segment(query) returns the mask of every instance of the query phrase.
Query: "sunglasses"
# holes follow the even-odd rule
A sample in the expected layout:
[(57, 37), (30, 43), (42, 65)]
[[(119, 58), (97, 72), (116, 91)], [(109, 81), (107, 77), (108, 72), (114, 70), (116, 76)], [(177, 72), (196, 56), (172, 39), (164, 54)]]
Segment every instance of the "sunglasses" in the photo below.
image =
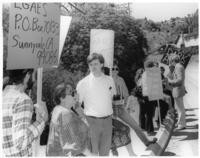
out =
[(118, 71), (120, 69), (116, 68), (112, 68), (112, 71), (116, 71), (114, 70)]

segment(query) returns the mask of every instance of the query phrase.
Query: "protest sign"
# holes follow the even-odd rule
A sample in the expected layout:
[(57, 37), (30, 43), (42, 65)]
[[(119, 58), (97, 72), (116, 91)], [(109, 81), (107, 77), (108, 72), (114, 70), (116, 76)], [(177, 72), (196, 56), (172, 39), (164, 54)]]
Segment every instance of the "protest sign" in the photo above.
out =
[(187, 51), (186, 52), (187, 48), (183, 48), (181, 49), (176, 47), (172, 45), (167, 45), (163, 51), (163, 55), (164, 54), (161, 60), (161, 63), (168, 65), (170, 64), (170, 57), (174, 55), (178, 55), (180, 59), (181, 64), (183, 64), (186, 69), (186, 67), (190, 59), (192, 54)]
[(113, 64), (114, 48), (114, 31), (110, 30), (98, 29), (93, 29), (91, 30), (90, 39), (90, 54), (95, 52), (96, 53), (102, 54), (105, 60), (105, 66), (109, 68), (112, 68)]
[(60, 13), (59, 6), (54, 3), (12, 3), (10, 8), (9, 25), (8, 50), (7, 69), (35, 68), (42, 67), (49, 67), (58, 64), (59, 44), (60, 22)]
[(161, 77), (161, 73), (159, 68), (155, 67), (151, 68), (146, 68), (145, 70), (146, 74), (147, 90), (148, 97), (150, 101), (153, 100), (158, 100), (163, 98), (163, 90)]

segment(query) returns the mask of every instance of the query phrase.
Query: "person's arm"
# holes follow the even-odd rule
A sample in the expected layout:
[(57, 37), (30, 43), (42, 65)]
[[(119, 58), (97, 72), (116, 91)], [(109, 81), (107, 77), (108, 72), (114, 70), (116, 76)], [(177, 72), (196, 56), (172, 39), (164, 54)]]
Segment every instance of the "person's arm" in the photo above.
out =
[(179, 86), (182, 84), (184, 77), (184, 67), (183, 66), (179, 66), (179, 67), (175, 69), (176, 77), (176, 79), (170, 80), (171, 79), (168, 80), (170, 85), (174, 87)]
[(111, 92), (112, 97), (114, 97), (114, 95), (117, 95), (117, 91), (114, 80), (111, 76), (110, 79), (110, 85), (109, 89)]
[(129, 94), (128, 89), (125, 82), (123, 78), (121, 78), (121, 80), (122, 92), (124, 99), (124, 100), (126, 104)]
[(126, 106), (125, 109), (128, 110), (130, 108), (131, 96), (129, 96), (127, 100)]
[(32, 124), (31, 123), (32, 116), (33, 112), (33, 104), (30, 98), (28, 98), (26, 99), (20, 100), (13, 110), (13, 119), (16, 120), (12, 123), (14, 123), (14, 136), (13, 134), (14, 143), (16, 144), (16, 148), (21, 151), (28, 147), (33, 141), (35, 139), (41, 134), (44, 128), (45, 122), (42, 117), (40, 117), (38, 116), (36, 121)]
[(76, 102), (76, 106), (75, 109), (77, 112), (80, 118), (88, 125), (88, 123), (82, 107), (81, 106), (84, 100), (83, 99), (84, 92), (83, 91), (84, 88), (81, 86), (81, 82), (80, 84), (79, 82), (76, 88), (77, 93), (75, 97), (76, 99), (75, 98)]
[(77, 90), (76, 88), (77, 91), (77, 95), (76, 93), (74, 97), (76, 102), (74, 108), (80, 117), (84, 117), (83, 114), (84, 116), (83, 108), (81, 106), (83, 102), (83, 100), (81, 96), (80, 97), (81, 93), (80, 90), (77, 86)]

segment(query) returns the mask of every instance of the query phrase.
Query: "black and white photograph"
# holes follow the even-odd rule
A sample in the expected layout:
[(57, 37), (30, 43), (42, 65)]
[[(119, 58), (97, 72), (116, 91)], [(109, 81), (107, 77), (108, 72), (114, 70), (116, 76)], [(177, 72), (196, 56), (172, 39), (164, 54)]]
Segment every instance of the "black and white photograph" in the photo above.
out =
[(0, 95), (1, 101), (1, 154), (4, 158), (8, 156), (17, 157), (44, 157), (51, 156), (55, 157), (94, 156), (120, 157), (129, 156), (199, 156), (199, 60), (199, 1), (154, 1), (103, 1), (69, 1), (36, 1), (36, 2), (22, 1), (2, 1), (1, 6), (1, 51), (1, 80), (2, 90)]

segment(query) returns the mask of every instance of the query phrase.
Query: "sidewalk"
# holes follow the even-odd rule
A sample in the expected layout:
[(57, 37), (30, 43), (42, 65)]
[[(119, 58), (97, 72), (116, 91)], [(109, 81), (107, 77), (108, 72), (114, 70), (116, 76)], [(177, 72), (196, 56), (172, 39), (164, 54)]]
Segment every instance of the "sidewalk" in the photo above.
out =
[(174, 155), (179, 156), (198, 156), (198, 151), (199, 147), (198, 140), (198, 121), (199, 117), (198, 96), (198, 68), (198, 60), (197, 62), (198, 56), (192, 56), (191, 61), (188, 65), (185, 72), (186, 77), (185, 79), (185, 83), (186, 89), (188, 93), (185, 95), (184, 99), (184, 103), (186, 110), (186, 119), (187, 127), (185, 130), (177, 131), (179, 132), (174, 132), (168, 145), (168, 146), (165, 151), (164, 155), (166, 156), (170, 156)]

